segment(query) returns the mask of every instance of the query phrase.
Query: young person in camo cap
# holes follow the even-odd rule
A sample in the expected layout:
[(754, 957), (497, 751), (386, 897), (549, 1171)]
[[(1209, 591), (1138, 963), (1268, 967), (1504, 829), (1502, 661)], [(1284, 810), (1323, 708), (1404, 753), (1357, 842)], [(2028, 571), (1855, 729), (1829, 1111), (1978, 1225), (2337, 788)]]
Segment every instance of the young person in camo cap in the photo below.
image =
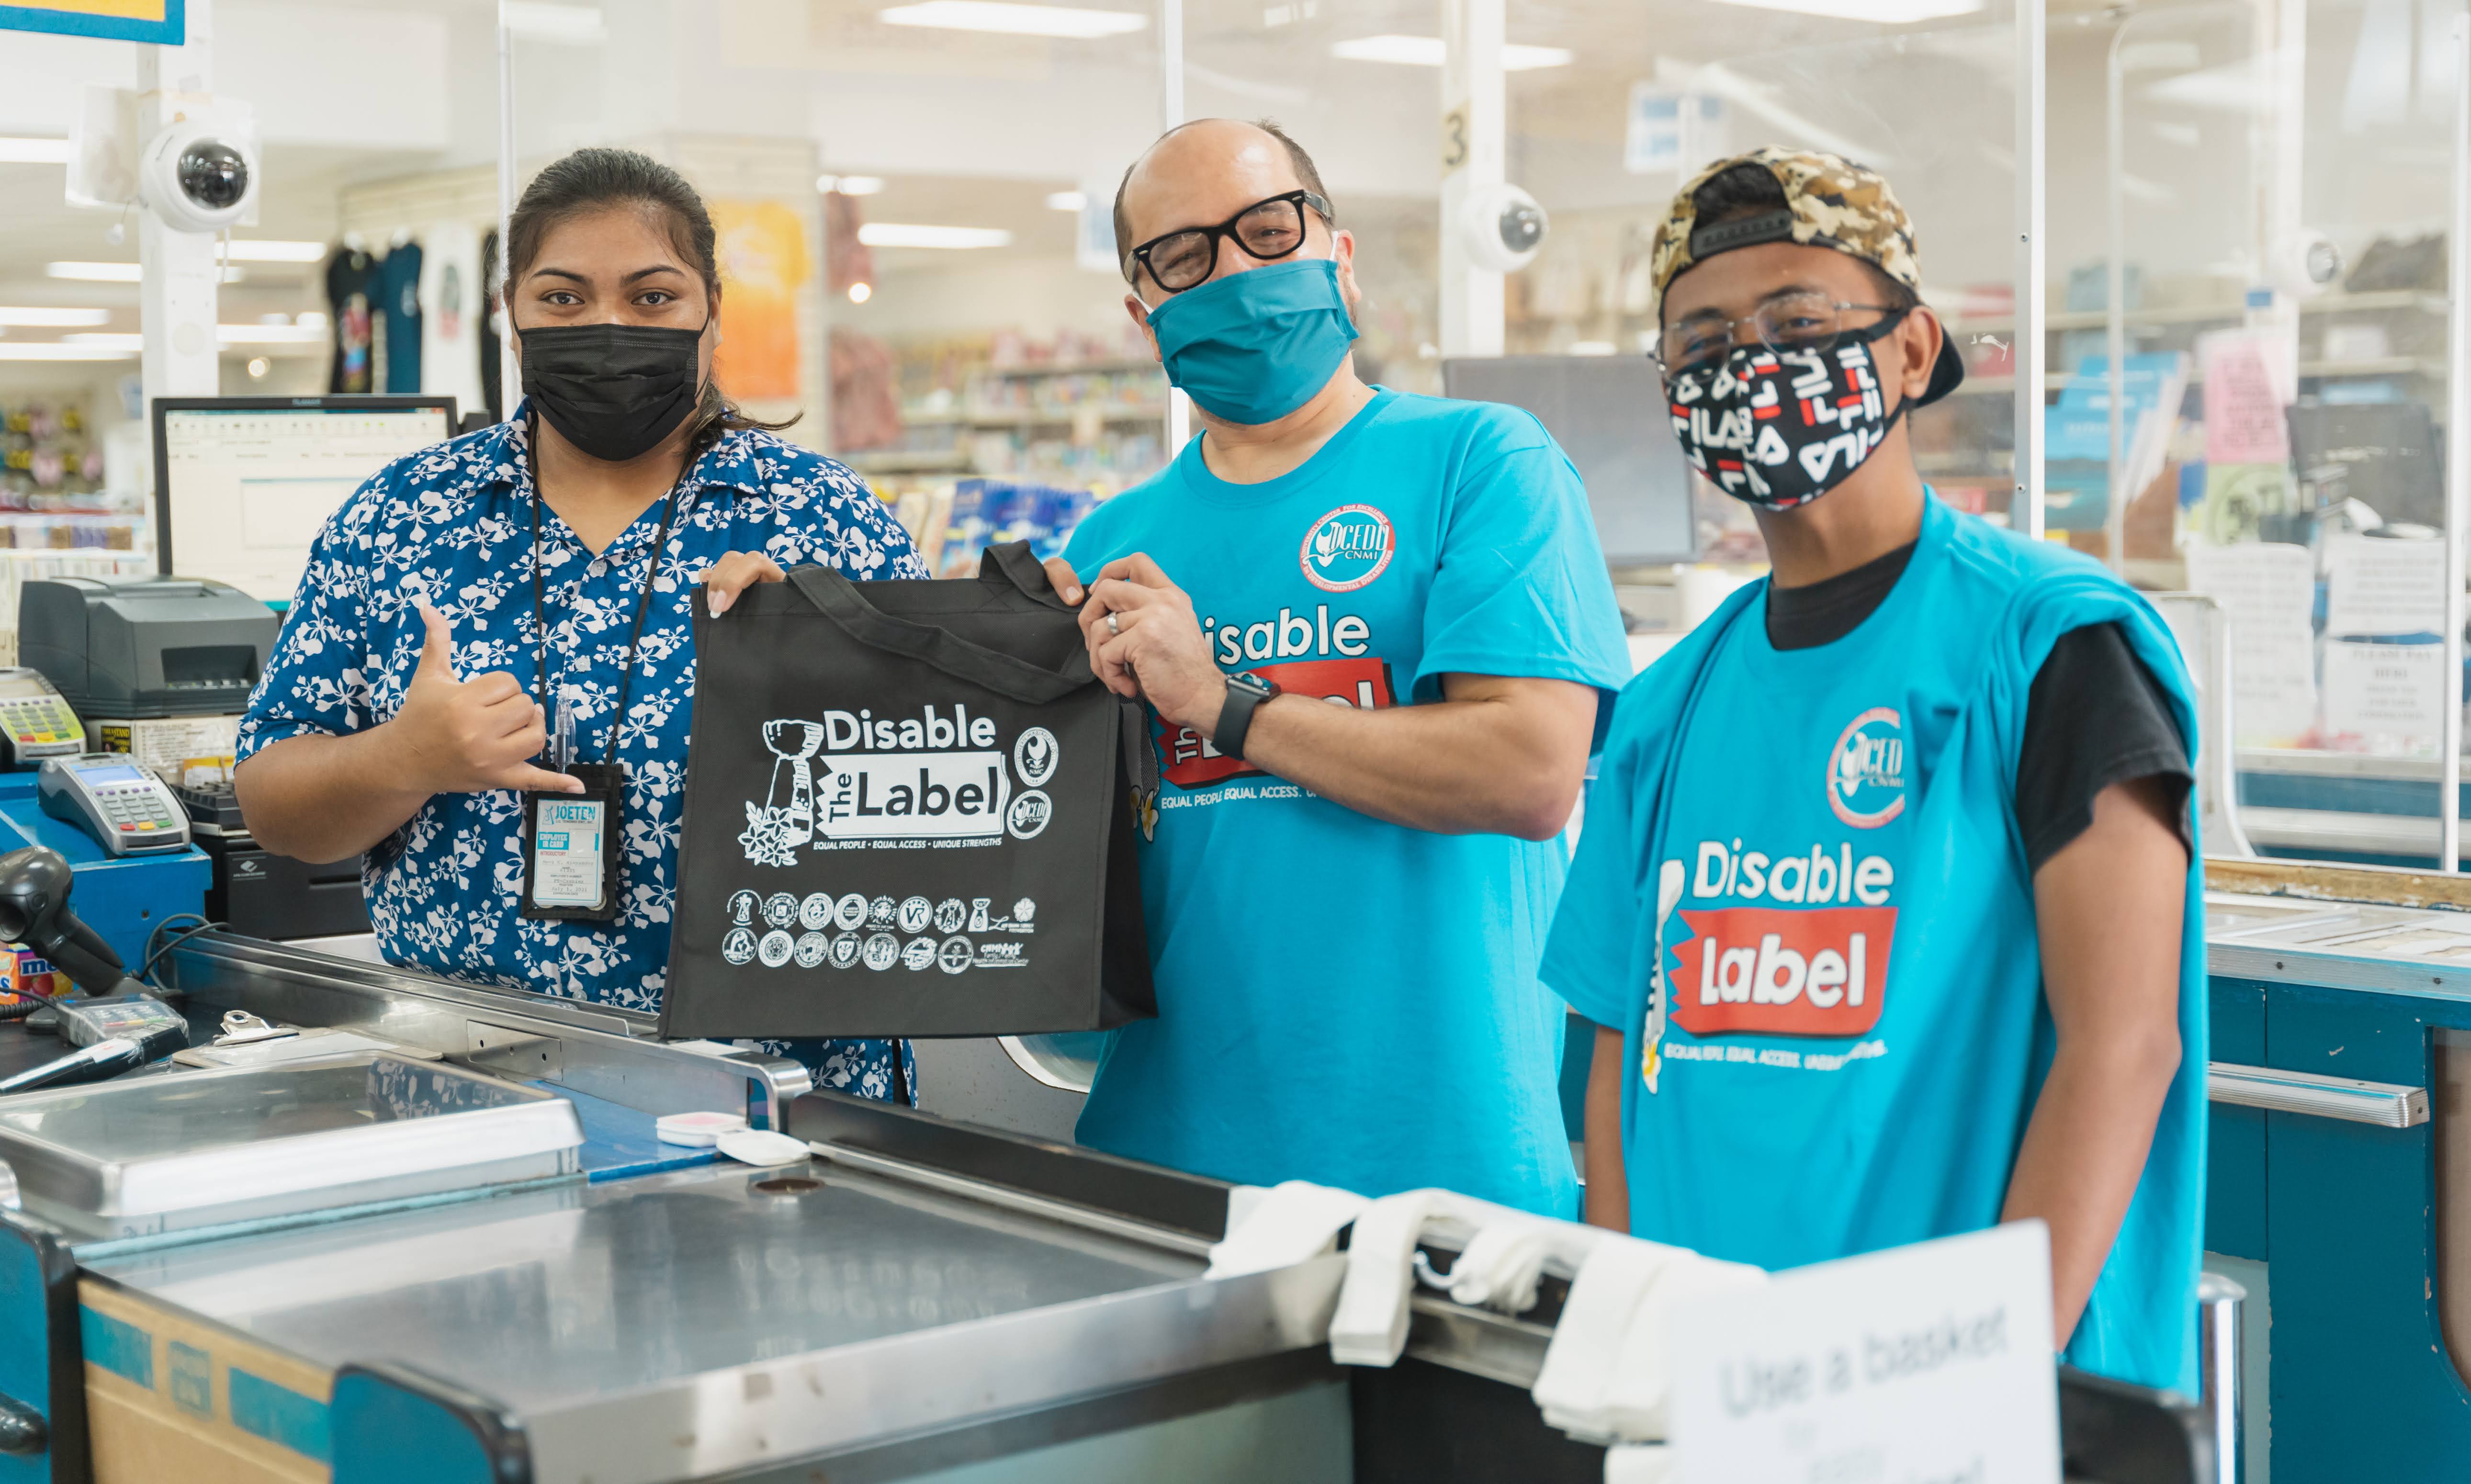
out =
[(1771, 577), (1743, 589), (1621, 695), (1541, 974), (1598, 1028), (1586, 1118), (1588, 1219), (1713, 1255), (1780, 1268), (2036, 1216), (2050, 1227), (2057, 1335), (2071, 1362), (2123, 1379), (2193, 1391), (2206, 1038), (2199, 868), (2187, 805), (2196, 731), (2188, 683), (2169, 631), (2147, 603), (2094, 561), (1950, 509), (1916, 468), (1908, 414), (1956, 388), (1963, 365), (1920, 291), (1912, 224), (1881, 176), (1833, 155), (1769, 147), (1709, 167), (1678, 195), (1654, 245), (1659, 359), (1675, 432), (1695, 468), (1753, 509), (1773, 559)]

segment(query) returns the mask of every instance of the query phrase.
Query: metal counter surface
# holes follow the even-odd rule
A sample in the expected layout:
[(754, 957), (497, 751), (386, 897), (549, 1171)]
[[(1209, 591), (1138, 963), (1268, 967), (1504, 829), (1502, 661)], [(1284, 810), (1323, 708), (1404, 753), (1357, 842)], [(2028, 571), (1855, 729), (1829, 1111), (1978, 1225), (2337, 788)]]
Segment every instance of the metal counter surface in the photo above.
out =
[(820, 1459), (1300, 1350), (1319, 1339), (1335, 1301), (1341, 1259), (1210, 1283), (1188, 1249), (1142, 1242), (1138, 1222), (1118, 1234), (845, 1167), (815, 1164), (766, 1170), (731, 1166), (552, 1189), (245, 1238), (80, 1259), (87, 1277), (166, 1312), (186, 1312), (312, 1366), (447, 1378), (521, 1425), (536, 1484), (647, 1484)]
[(480, 1203), (91, 1262), (87, 1271), (191, 1310), (325, 1366), (383, 1358), (448, 1376), (527, 1415), (752, 1360), (837, 1348), (1190, 1278), (1201, 1263), (1096, 1234), (835, 1170), (810, 1189), (770, 1194), (758, 1187), (819, 1180), (824, 1166), (767, 1170), (721, 1166), (609, 1184), (533, 1191)]

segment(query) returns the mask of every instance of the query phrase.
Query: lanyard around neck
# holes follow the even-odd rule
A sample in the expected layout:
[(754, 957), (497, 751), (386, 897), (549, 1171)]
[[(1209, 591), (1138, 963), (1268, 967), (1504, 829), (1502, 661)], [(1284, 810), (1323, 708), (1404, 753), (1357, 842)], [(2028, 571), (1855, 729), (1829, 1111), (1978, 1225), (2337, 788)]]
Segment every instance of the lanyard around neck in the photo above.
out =
[[(612, 715), (606, 763), (618, 762), (623, 728), (638, 659), (640, 640), (659, 565), (672, 523), (679, 492), (693, 464), (692, 457), (666, 496), (661, 523), (651, 545), (639, 599), (631, 624), (616, 710)], [(531, 506), (531, 577), (535, 621), (541, 645), (536, 655), (536, 695), (548, 703), (546, 681), (550, 633), (546, 619), (540, 510), (543, 499), (536, 475)], [(554, 708), (550, 722), (554, 729)]]

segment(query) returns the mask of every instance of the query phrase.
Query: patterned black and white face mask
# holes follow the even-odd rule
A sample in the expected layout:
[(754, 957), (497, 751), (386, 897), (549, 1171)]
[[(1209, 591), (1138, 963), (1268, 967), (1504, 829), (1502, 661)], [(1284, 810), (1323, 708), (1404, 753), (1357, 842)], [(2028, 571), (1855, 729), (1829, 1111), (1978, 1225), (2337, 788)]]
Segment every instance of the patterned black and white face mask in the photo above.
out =
[(1807, 346), (1778, 349), (1762, 344), (1736, 346), (1725, 358), (1676, 370), (1665, 383), (1675, 434), (1690, 463), (1727, 494), (1765, 509), (1783, 510), (1806, 504), (1842, 483), (1875, 451), (1906, 409), (1903, 402), (1888, 412), (1870, 345), (1893, 328), (1901, 316)]

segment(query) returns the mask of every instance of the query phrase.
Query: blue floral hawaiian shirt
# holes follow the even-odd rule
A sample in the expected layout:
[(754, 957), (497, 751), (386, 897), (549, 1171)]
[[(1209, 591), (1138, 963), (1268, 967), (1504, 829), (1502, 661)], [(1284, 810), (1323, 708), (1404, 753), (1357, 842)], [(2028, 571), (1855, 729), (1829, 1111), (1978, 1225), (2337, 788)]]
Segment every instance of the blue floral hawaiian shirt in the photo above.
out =
[[(656, 502), (596, 556), (553, 510), (538, 505), (548, 631), (547, 695), (571, 699), (577, 760), (607, 759), (614, 721), (626, 766), (624, 907), (611, 924), (521, 918), (523, 868), (520, 795), (509, 790), (436, 795), (364, 861), (364, 884), (377, 939), (388, 959), (454, 977), (641, 1010), (657, 1010), (665, 985), (694, 679), (690, 603), (693, 577), (730, 551), (763, 552), (784, 568), (824, 563), (856, 579), (928, 577), (906, 533), (858, 476), (839, 463), (759, 431), (729, 431), (700, 456), (680, 484), (671, 535), (651, 561), (664, 503)], [(534, 490), (522, 415), (393, 461), (363, 484), (324, 526), (279, 640), (240, 728), (240, 757), (300, 734), (356, 734), (394, 717), (424, 646), (423, 598), (451, 621), (458, 675), (507, 671), (532, 691), (543, 647), (530, 580)], [(880, 1040), (756, 1043), (808, 1064), (819, 1085), (882, 1098), (916, 1086), (906, 1048)], [(628, 631), (647, 577), (652, 586), (624, 718), (613, 718), (626, 663)]]

